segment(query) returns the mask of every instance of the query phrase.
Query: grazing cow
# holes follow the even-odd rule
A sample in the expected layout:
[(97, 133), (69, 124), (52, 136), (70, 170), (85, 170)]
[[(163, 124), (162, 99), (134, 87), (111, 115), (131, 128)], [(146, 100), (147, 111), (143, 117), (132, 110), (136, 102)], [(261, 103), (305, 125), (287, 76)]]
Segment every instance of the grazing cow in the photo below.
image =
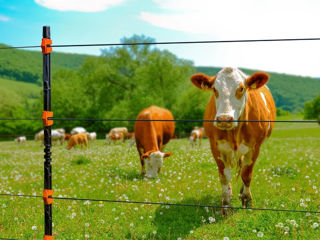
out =
[(129, 139), (130, 140), (129, 145), (131, 147), (134, 145), (135, 141), (135, 136), (134, 132), (128, 132), (128, 134), (126, 138), (127, 139)]
[(76, 127), (72, 129), (70, 133), (71, 133), (71, 136), (74, 135), (81, 133), (86, 133), (87, 132), (85, 128), (81, 127)]
[(201, 141), (203, 137), (203, 132), (201, 128), (197, 127), (195, 127), (192, 131), (189, 138), (190, 142), (190, 143), (192, 146), (196, 145), (196, 144), (198, 141), (200, 146), (201, 145)]
[[(137, 149), (139, 153), (141, 162), (142, 168), (141, 174), (149, 178), (153, 178), (157, 176), (161, 169), (164, 157), (169, 157), (173, 152), (165, 153), (162, 152), (165, 146), (174, 135), (175, 126), (173, 121), (136, 121), (134, 129)], [(139, 113), (136, 120), (173, 120), (173, 117), (170, 111), (156, 106), (150, 106)]]
[(66, 132), (64, 140), (69, 140), (71, 136), (71, 134), (67, 133)]
[(79, 144), (81, 145), (81, 149), (82, 151), (83, 147), (84, 144), (87, 149), (88, 143), (87, 134), (85, 133), (79, 133), (81, 134), (72, 135), (70, 138), (67, 148), (69, 150), (73, 147), (77, 146)]
[(63, 145), (65, 137), (65, 133), (62, 131), (60, 130), (62, 129), (54, 129), (52, 130), (51, 131), (51, 137), (52, 143), (59, 141), (60, 141), (60, 144)]
[[(231, 168), (236, 165), (240, 167), (239, 171), (243, 184), (239, 195), (242, 202), (242, 207), (247, 207), (251, 205), (252, 195), (250, 189), (253, 167), (258, 157), (261, 145), (266, 138), (270, 136), (275, 122), (238, 122), (237, 120), (271, 121), (275, 120), (276, 115), (274, 102), (271, 94), (266, 84), (269, 78), (268, 74), (261, 72), (257, 72), (248, 77), (242, 72), (235, 68), (228, 67), (223, 69), (215, 76), (211, 77), (201, 73), (193, 75), (191, 78), (192, 83), (197, 87), (201, 89), (214, 91), (205, 110), (204, 119), (209, 120), (215, 120), (215, 122), (204, 122), (205, 131), (209, 139), (212, 152), (218, 167), (220, 180), (222, 187), (222, 206), (229, 206), (232, 195), (232, 188), (230, 183), (231, 177)], [(229, 210), (225, 208), (221, 210), (223, 214), (229, 214)]]
[[(65, 138), (65, 136), (64, 129), (54, 129), (52, 130), (51, 131), (51, 137), (52, 143), (59, 141), (60, 141), (60, 144), (63, 145)], [(43, 145), (44, 141), (44, 131), (42, 130), (35, 135), (35, 140), (37, 141), (41, 141)]]
[(43, 144), (44, 138), (44, 130), (43, 130), (39, 131), (39, 132), (35, 134), (35, 141), (41, 141)]
[(96, 132), (90, 132), (92, 133), (87, 133), (87, 136), (88, 140), (92, 140), (92, 141), (96, 140), (97, 135)]
[(24, 143), (22, 142), (26, 142), (26, 140), (27, 140), (25, 136), (21, 136), (17, 137), (14, 141), (20, 144)]
[(128, 130), (126, 127), (115, 127), (117, 128), (112, 128), (109, 132), (110, 136), (112, 136), (116, 134), (122, 133), (122, 137), (123, 136), (121, 139), (124, 143), (126, 138), (127, 140)]

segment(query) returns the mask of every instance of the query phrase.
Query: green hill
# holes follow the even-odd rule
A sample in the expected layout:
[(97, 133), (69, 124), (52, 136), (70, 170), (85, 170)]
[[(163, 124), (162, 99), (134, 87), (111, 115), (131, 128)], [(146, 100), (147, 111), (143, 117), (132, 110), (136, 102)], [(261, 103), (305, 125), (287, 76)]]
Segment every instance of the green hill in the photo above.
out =
[[(39, 51), (29, 51), (17, 49), (11, 49), (7, 50), (0, 50), (0, 76), (6, 79), (10, 79), (18, 81), (34, 83), (39, 83), (39, 80), (42, 76), (42, 53)], [(77, 69), (84, 61), (87, 55), (53, 52), (51, 55), (52, 72), (55, 72), (60, 69), (64, 68), (73, 69)], [(0, 43), (0, 47), (8, 47), (8, 46)]]
[[(320, 80), (314, 78), (297, 76), (278, 73), (268, 72), (271, 77), (268, 85), (270, 88), (274, 97), (277, 107), (294, 113), (301, 112), (304, 107), (304, 103), (311, 100), (320, 93)], [(41, 85), (42, 71), (42, 55), (40, 51), (29, 51), (17, 49), (12, 49), (8, 50), (0, 50), (0, 78), (13, 80), (22, 82), (26, 82)], [(51, 60), (52, 68), (53, 73), (63, 68), (76, 70), (81, 66), (88, 55), (73, 54), (53, 52)], [(197, 66), (195, 71), (205, 73), (209, 75), (214, 75), (222, 68), (214, 67)], [(250, 74), (256, 70), (242, 69), (245, 73)], [(10, 86), (9, 82), (1, 82), (2, 86)], [(0, 47), (4, 47), (8, 45), (0, 44)], [(27, 86), (26, 89), (30, 89)]]
[[(268, 72), (270, 75), (270, 79), (268, 85), (273, 95), (277, 108), (281, 108), (288, 111), (295, 113), (302, 111), (304, 107), (304, 103), (311, 100), (315, 97), (320, 94), (320, 80), (315, 78), (298, 76), (279, 73)], [(212, 67), (196, 67), (197, 72), (202, 72), (209, 75), (215, 75), (222, 68)], [(240, 69), (244, 72), (249, 75), (256, 71), (262, 71), (260, 70)]]

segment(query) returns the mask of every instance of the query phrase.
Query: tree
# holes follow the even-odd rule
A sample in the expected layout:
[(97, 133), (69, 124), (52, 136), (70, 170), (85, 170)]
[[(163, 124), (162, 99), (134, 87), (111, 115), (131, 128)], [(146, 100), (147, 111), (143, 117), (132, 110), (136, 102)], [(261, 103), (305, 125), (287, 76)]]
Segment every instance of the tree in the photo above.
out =
[(307, 102), (305, 103), (304, 110), (304, 118), (307, 119), (315, 119), (320, 120), (320, 95), (319, 95), (312, 100), (313, 101)]

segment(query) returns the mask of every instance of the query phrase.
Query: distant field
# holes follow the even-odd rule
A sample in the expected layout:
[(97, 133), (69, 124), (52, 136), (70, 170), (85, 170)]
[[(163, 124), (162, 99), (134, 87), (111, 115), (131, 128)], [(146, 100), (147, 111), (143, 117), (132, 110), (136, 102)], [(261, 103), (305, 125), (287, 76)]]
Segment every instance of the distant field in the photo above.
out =
[(0, 78), (0, 88), (4, 88), (14, 92), (19, 95), (26, 96), (24, 97), (31, 98), (39, 98), (42, 88), (42, 87), (32, 83), (22, 82)]
[[(224, 219), (217, 209), (211, 209), (187, 207), (168, 207), (153, 205), (104, 203), (77, 201), (55, 200), (53, 207), (53, 231), (56, 239), (186, 239), (231, 239), (320, 239), (320, 214), (238, 210), (230, 217)], [(170, 142), (165, 150), (174, 152), (172, 156), (164, 160), (163, 172), (158, 179), (147, 180), (140, 177), (140, 165), (135, 147), (128, 148), (128, 143), (107, 146), (102, 139), (90, 144), (88, 150), (83, 152), (79, 149), (68, 150), (58, 144), (53, 147), (53, 182), (54, 196), (123, 200), (147, 201), (219, 205), (221, 192), (217, 169), (211, 154), (208, 139), (198, 148), (190, 148), (188, 139), (178, 139)], [(254, 207), (260, 208), (308, 210), (320, 211), (320, 128), (318, 124), (295, 124), (279, 123), (270, 139), (263, 145), (260, 156), (254, 170), (252, 185), (253, 201)], [(0, 142), (0, 193), (31, 194), (42, 195), (43, 185), (43, 149), (38, 142), (30, 141), (20, 146), (13, 142)], [(0, 238), (43, 239), (43, 199), (7, 197), (0, 196)], [(242, 206), (237, 197), (242, 182), (233, 177), (234, 197), (232, 201), (233, 206)]]

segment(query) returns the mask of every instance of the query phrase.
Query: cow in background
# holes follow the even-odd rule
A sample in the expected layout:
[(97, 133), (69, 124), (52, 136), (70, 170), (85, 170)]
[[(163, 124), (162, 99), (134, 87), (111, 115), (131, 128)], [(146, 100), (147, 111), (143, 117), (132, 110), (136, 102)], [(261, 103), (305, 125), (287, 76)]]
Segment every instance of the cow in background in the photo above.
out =
[[(64, 129), (60, 128), (61, 129), (55, 129), (51, 130), (51, 137), (52, 143), (57, 142), (59, 141), (61, 145), (63, 145), (65, 138), (65, 133)], [(35, 134), (35, 141), (41, 141), (43, 146), (44, 142), (44, 131), (42, 130)]]
[(194, 128), (191, 133), (189, 138), (191, 146), (195, 146), (198, 141), (200, 147), (201, 144), (201, 141), (203, 137), (203, 132), (200, 127), (194, 127)]
[(70, 138), (69, 142), (68, 143), (67, 149), (69, 150), (73, 147), (75, 147), (80, 144), (81, 146), (81, 150), (83, 150), (83, 146), (85, 146), (87, 149), (88, 143), (87, 135), (86, 133), (82, 133), (80, 134), (72, 135)]
[(129, 140), (129, 147), (132, 147), (134, 145), (135, 141), (135, 136), (134, 132), (129, 132), (126, 138), (127, 139)]
[(22, 143), (27, 141), (27, 138), (24, 136), (20, 136), (16, 138), (15, 137), (14, 141), (20, 144), (22, 144)]
[(35, 141), (41, 141), (43, 144), (44, 140), (44, 130), (43, 130), (39, 131), (39, 132), (35, 134), (35, 139), (34, 137)]
[(146, 177), (151, 178), (155, 178), (161, 170), (162, 165), (164, 157), (168, 157), (172, 154), (171, 152), (163, 153), (164, 147), (174, 135), (175, 126), (173, 121), (147, 121), (150, 120), (174, 120), (171, 112), (166, 109), (155, 106), (150, 106), (139, 113), (136, 120), (148, 120), (146, 121), (136, 121), (134, 129), (137, 149), (139, 153), (141, 165), (142, 167), (141, 174)]
[(86, 133), (87, 132), (85, 128), (81, 127), (76, 127), (72, 129), (70, 133), (72, 137), (72, 135), (75, 135), (81, 133)]
[(106, 136), (106, 140), (107, 144), (111, 144), (111, 139), (114, 143), (119, 140), (123, 142), (124, 142), (128, 135), (128, 129), (125, 127), (115, 127), (117, 128), (112, 128)]
[(52, 130), (51, 131), (51, 137), (52, 143), (57, 142), (59, 141), (61, 145), (63, 145), (65, 137), (65, 135), (64, 131), (63, 131), (60, 129), (54, 129)]
[(90, 140), (92, 141), (96, 140), (97, 136), (96, 132), (90, 132), (92, 133), (87, 133), (87, 137), (89, 141)]
[(67, 133), (66, 132), (64, 140), (69, 140), (71, 136), (71, 134)]
[[(222, 199), (221, 203), (223, 207), (230, 206), (230, 199), (232, 196), (232, 188), (230, 183), (231, 177), (231, 168), (235, 166), (240, 166), (240, 173), (243, 183), (239, 196), (242, 202), (242, 206), (247, 207), (251, 205), (252, 195), (250, 189), (253, 168), (259, 154), (261, 145), (270, 135), (274, 126), (274, 122), (239, 122), (236, 120), (274, 121), (276, 116), (275, 105), (271, 94), (266, 84), (269, 78), (268, 74), (261, 72), (257, 72), (248, 77), (241, 71), (235, 68), (228, 67), (223, 69), (214, 76), (208, 76), (202, 73), (196, 74), (191, 77), (192, 83), (200, 89), (212, 91), (212, 95), (206, 108), (204, 116), (204, 120), (216, 120), (213, 122), (204, 122), (205, 131), (209, 139), (212, 152), (218, 167), (220, 180), (222, 187)], [(223, 214), (228, 214), (230, 209), (225, 208), (221, 210)]]

